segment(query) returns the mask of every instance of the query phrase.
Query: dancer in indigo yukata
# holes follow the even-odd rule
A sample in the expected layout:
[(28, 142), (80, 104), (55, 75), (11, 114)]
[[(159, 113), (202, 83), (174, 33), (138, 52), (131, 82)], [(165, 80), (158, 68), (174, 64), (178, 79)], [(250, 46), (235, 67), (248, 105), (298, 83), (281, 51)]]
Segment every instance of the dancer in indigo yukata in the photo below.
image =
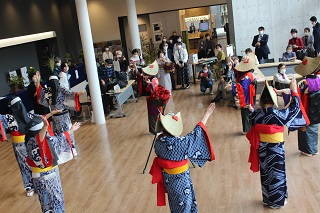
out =
[(51, 212), (58, 213), (65, 213), (64, 200), (58, 166), (57, 167), (59, 152), (62, 150), (60, 146), (65, 143), (62, 141), (70, 140), (70, 135), (80, 127), (80, 123), (75, 123), (69, 130), (61, 134), (52, 135), (52, 132), (47, 131), (49, 125), (47, 119), (41, 116), (36, 116), (26, 125), (26, 136), (27, 158), (27, 162), (32, 170), (32, 176), (36, 191), (38, 195), (41, 207), (43, 213)]
[(188, 164), (188, 159), (202, 167), (206, 162), (214, 160), (215, 158), (211, 142), (207, 131), (205, 125), (208, 119), (215, 109), (215, 105), (213, 102), (207, 109), (202, 119), (188, 135), (184, 136), (179, 136), (183, 130), (183, 123), (181, 117), (180, 112), (176, 114), (170, 113), (164, 116), (160, 113), (156, 126), (157, 132), (162, 132), (155, 141), (154, 149), (157, 156), (154, 160), (150, 172), (152, 176), (152, 184), (157, 183), (157, 206), (163, 206), (166, 204), (165, 199), (165, 192), (167, 192), (171, 212), (180, 213), (196, 213), (198, 210), (195, 193), (190, 175), (190, 170)]
[[(72, 126), (71, 121), (68, 110), (75, 111), (80, 111), (79, 95), (84, 94), (85, 90), (78, 92), (74, 92), (69, 89), (60, 86), (59, 81), (57, 76), (49, 76), (49, 84), (50, 88), (48, 89), (43, 88), (40, 93), (39, 103), (44, 106), (48, 107), (52, 110), (62, 110), (62, 112), (55, 114), (52, 118), (52, 126), (54, 133), (59, 134), (69, 130)], [(77, 157), (77, 151), (76, 151), (74, 135), (71, 133), (72, 149), (73, 155)]]
[(310, 157), (318, 154), (318, 128), (320, 121), (320, 67), (320, 55), (316, 58), (305, 57), (305, 59), (299, 66), (295, 67), (295, 71), (299, 74), (306, 77), (299, 85), (302, 104), (304, 107), (308, 117), (311, 123), (298, 131), (298, 146), (300, 151), (302, 155)]
[(25, 143), (25, 125), (32, 119), (32, 115), (27, 112), (19, 97), (15, 97), (10, 103), (11, 108), (15, 116), (8, 114), (0, 115), (0, 121), (3, 132), (2, 131), (2, 136), (5, 136), (5, 132), (9, 129), (12, 137), (12, 145), (14, 152), (22, 177), (24, 188), (28, 197), (33, 196), (34, 192), (34, 185), (32, 179), (31, 169), (26, 162), (26, 158), (27, 154)]
[(247, 135), (247, 137), (251, 144), (249, 160), (252, 172), (258, 172), (260, 167), (260, 176), (263, 201), (263, 205), (269, 206), (271, 208), (276, 209), (285, 205), (287, 201), (288, 195), (286, 176), (284, 140), (284, 126), (287, 125), (289, 129), (295, 130), (306, 125), (306, 121), (303, 116), (300, 109), (300, 100), (299, 98), (295, 79), (293, 79), (290, 85), (292, 100), (288, 108), (279, 110), (274, 107), (278, 107), (276, 91), (266, 83), (261, 95), (260, 100), (261, 108), (254, 111), (252, 107), (250, 107), (250, 114), (251, 128)]

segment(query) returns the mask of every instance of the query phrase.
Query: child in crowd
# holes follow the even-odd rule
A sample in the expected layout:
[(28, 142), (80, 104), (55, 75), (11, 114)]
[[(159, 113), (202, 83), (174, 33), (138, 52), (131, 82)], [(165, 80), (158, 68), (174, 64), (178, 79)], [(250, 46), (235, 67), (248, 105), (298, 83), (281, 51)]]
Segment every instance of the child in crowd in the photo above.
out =
[(214, 82), (213, 81), (212, 76), (212, 72), (208, 69), (208, 65), (206, 64), (205, 64), (202, 66), (203, 70), (199, 72), (198, 80), (199, 78), (200, 80), (200, 91), (204, 93), (204, 95), (206, 91), (208, 87), (211, 95), (214, 93), (212, 91)]
[[(252, 49), (251, 48), (247, 48), (245, 51), (246, 56), (248, 56), (253, 53)], [(259, 65), (259, 61), (256, 55), (254, 55), (255, 59), (255, 65)]]
[[(278, 89), (276, 90), (280, 90), (291, 87), (290, 86), (290, 82), (291, 82), (288, 78), (286, 74), (286, 65), (282, 63), (281, 62), (278, 66), (278, 72), (274, 74), (273, 83), (274, 88)], [(281, 93), (283, 97), (285, 106), (289, 103), (291, 94)]]

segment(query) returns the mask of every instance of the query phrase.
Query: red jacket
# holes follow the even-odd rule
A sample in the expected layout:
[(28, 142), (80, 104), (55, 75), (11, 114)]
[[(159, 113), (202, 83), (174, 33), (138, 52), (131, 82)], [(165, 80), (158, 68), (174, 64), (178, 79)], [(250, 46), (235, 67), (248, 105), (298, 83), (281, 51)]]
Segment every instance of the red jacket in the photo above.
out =
[(288, 45), (294, 45), (294, 44), (298, 46), (298, 48), (293, 48), (293, 52), (297, 52), (297, 51), (302, 49), (304, 46), (304, 44), (302, 38), (298, 37), (296, 37), (296, 41), (295, 43), (293, 38), (292, 38), (289, 40)]

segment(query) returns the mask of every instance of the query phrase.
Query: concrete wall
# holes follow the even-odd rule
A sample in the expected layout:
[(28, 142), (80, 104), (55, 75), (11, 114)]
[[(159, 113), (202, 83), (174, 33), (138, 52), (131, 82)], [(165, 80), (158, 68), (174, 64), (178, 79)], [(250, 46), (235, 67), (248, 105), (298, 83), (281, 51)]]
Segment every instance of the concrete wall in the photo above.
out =
[[(125, 0), (89, 0), (88, 5), (91, 25), (93, 37), (93, 42), (98, 42), (108, 40), (113, 40), (120, 39), (120, 34), (118, 22), (118, 17), (127, 16), (127, 9)], [(144, 14), (153, 13), (161, 11), (168, 11), (189, 8), (205, 6), (209, 6), (219, 4), (225, 4), (227, 0), (203, 0), (199, 1), (189, 0), (177, 0), (171, 1), (167, 0), (163, 1), (139, 0), (135, 0), (136, 4), (137, 14)]]
[(271, 0), (267, 1), (263, 0), (228, 0), (229, 23), (231, 27), (230, 32), (236, 45), (237, 54), (241, 56), (241, 50), (244, 50), (249, 47), (253, 48), (251, 45), (254, 35), (258, 35), (258, 26), (265, 26), (265, 33), (269, 35), (269, 41), (268, 43), (271, 53), (268, 58), (275, 58), (276, 62), (280, 56), (281, 57), (288, 43), (288, 41), (291, 37), (290, 30), (295, 27), (298, 31), (298, 36), (303, 37), (303, 29), (306, 27), (312, 28), (309, 18), (314, 15), (320, 18), (320, 1), (314, 0), (285, 0), (287, 1)]

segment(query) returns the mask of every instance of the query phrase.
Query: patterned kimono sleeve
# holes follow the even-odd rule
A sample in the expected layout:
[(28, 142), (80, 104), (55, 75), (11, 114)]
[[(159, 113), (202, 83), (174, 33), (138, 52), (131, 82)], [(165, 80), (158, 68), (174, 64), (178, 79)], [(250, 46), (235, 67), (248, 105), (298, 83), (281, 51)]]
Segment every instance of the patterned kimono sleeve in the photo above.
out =
[(296, 117), (300, 111), (300, 102), (298, 97), (297, 96), (293, 96), (292, 101), (288, 108), (279, 110), (275, 110), (274, 113), (277, 117), (277, 119), (279, 123), (279, 125), (285, 125), (289, 126), (291, 123)]
[(2, 125), (2, 128), (5, 130), (3, 131), (7, 131), (7, 130), (9, 127), (8, 121), (5, 115), (0, 114), (0, 121)]
[(208, 142), (206, 138), (204, 129), (201, 126), (197, 125), (194, 129), (194, 130), (184, 137), (188, 146), (187, 153), (188, 158), (193, 162), (197, 164), (201, 168), (206, 162), (211, 160), (212, 158), (210, 150), (210, 147), (208, 146)]
[(32, 160), (35, 164), (35, 165), (39, 167), (40, 168), (45, 168), (45, 167), (42, 161), (40, 154), (40, 150), (37, 142), (35, 138), (33, 136), (32, 139), (31, 137), (27, 143), (27, 154), (31, 161)]
[(49, 94), (47, 89), (43, 88), (42, 88), (40, 92), (39, 104), (46, 107), (49, 107), (49, 103), (47, 98), (48, 94)]
[(69, 89), (60, 87), (59, 88), (62, 93), (64, 97), (64, 105), (66, 109), (73, 111), (78, 111), (76, 110), (77, 106), (76, 108), (76, 103), (75, 99), (76, 97), (76, 93)]

